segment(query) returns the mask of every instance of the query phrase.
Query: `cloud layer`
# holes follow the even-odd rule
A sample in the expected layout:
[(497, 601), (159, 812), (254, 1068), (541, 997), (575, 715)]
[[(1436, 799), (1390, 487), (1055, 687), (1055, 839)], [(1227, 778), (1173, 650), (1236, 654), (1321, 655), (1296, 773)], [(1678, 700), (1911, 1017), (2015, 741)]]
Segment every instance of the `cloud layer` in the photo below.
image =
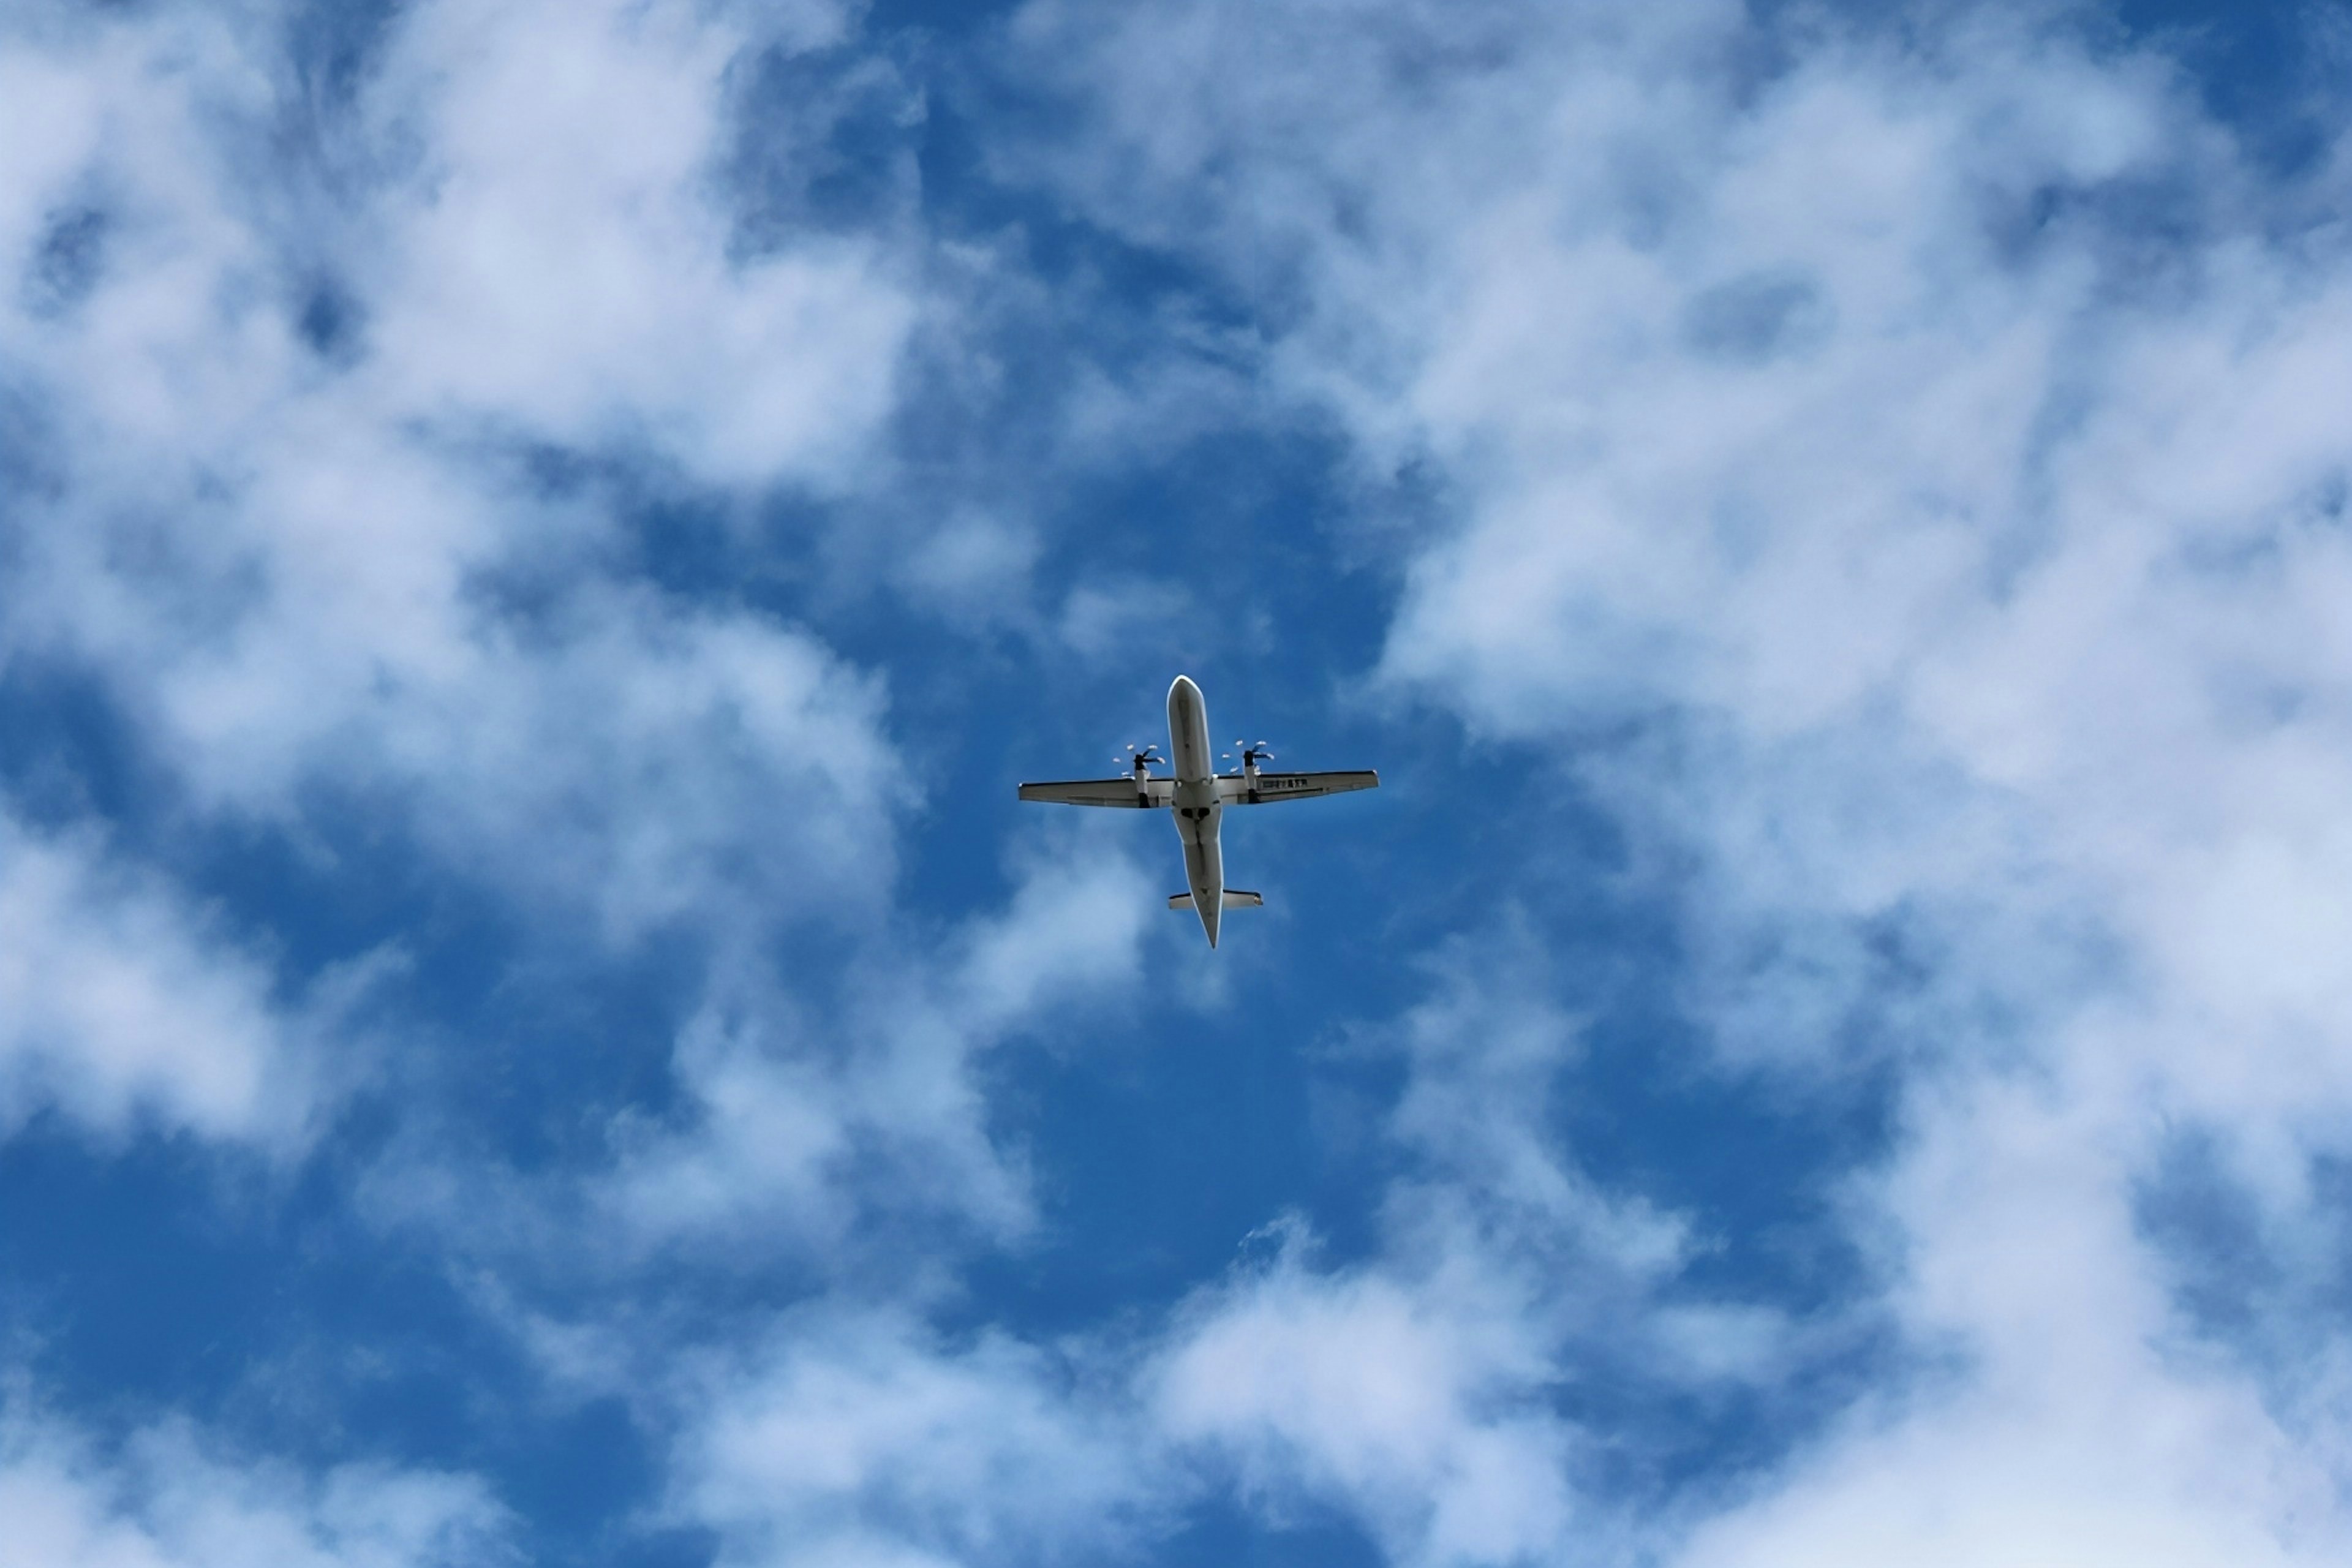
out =
[(289, 1468), (225, 1453), (217, 1438), (179, 1422), (136, 1430), (110, 1450), (56, 1417), (14, 1408), (0, 1419), (0, 1506), (9, 1521), (10, 1549), (20, 1560), (51, 1568), (209, 1568), (266, 1558), (296, 1568), (441, 1568), (517, 1560), (508, 1543), (509, 1521), (477, 1483), (462, 1476), (342, 1466), (312, 1481)]

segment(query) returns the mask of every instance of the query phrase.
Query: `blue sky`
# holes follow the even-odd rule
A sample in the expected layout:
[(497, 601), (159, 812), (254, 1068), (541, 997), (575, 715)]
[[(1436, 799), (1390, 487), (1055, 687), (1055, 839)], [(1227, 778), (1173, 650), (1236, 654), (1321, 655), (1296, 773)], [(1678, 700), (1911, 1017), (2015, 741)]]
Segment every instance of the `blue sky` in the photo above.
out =
[[(2335, 6), (1541, 5), (1150, 0), (1121, 6), (709, 1), (196, 5), (0, 5), (0, 1557), (58, 1565), (1474, 1564), (2339, 1564), (2352, 1553), (2344, 1198), (2352, 1156), (2352, 683), (2346, 13)], [(1271, 739), (1286, 765), (1381, 768), (1380, 792), (1228, 823), (1231, 876), (1267, 893), (1213, 954), (1164, 902), (1179, 865), (1166, 824), (1018, 805), (1016, 781), (1085, 773), (1159, 737), (1176, 671), (1202, 682), (1216, 735)]]

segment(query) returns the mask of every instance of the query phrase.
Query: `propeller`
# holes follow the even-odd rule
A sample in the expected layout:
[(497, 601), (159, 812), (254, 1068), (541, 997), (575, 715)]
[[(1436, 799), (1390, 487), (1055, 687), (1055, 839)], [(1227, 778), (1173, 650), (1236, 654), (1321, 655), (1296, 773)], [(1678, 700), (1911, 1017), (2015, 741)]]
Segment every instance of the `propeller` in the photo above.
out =
[(1268, 749), (1266, 741), (1260, 740), (1253, 743), (1236, 740), (1233, 744), (1242, 748), (1241, 755), (1244, 767), (1254, 768), (1260, 760), (1272, 760), (1276, 755)]
[(1115, 755), (1114, 760), (1128, 763), (1134, 770), (1142, 771), (1153, 765), (1165, 765), (1165, 759), (1160, 754), (1160, 748), (1155, 744), (1149, 744), (1140, 748), (1131, 745), (1124, 748), (1128, 755)]

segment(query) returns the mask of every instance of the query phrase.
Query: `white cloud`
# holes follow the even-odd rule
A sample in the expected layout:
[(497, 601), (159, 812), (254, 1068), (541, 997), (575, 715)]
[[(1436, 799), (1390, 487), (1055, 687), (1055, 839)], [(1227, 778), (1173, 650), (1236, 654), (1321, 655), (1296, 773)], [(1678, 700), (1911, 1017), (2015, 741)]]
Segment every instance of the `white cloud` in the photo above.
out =
[(1213, 1299), (1200, 1321), (1177, 1337), (1159, 1376), (1158, 1415), (1175, 1440), (1212, 1444), (1238, 1467), (1245, 1489), (1261, 1495), (1296, 1484), (1346, 1504), (1368, 1519), (1396, 1561), (1417, 1563), (1509, 1562), (1546, 1555), (1563, 1541), (1576, 1513), (1571, 1477), (1579, 1435), (1543, 1405), (1546, 1347), (1529, 1340), (1508, 1291), (1497, 1302), (1448, 1300), (1444, 1289), (1368, 1274), (1314, 1277), (1286, 1252), (1272, 1268)]
[[(824, 938), (842, 973), (828, 985), (772, 969), (768, 954), (746, 946), (723, 949), (670, 1047), (675, 1098), (656, 1112), (633, 1100), (602, 1121), (604, 1152), (593, 1161), (530, 1173), (454, 1148), (424, 1126), (369, 1174), (361, 1202), (379, 1224), (430, 1233), (434, 1244), (491, 1271), (470, 1284), (553, 1367), (603, 1367), (589, 1381), (614, 1387), (667, 1359), (658, 1347), (607, 1344), (608, 1326), (543, 1287), (629, 1290), (653, 1265), (760, 1272), (784, 1267), (831, 1285), (883, 1280), (929, 1300), (972, 1246), (1023, 1244), (1037, 1228), (1025, 1141), (990, 1099), (1006, 1054), (1054, 1049), (1070, 1025), (1097, 1021), (1140, 982), (1143, 931), (1159, 906), (1135, 863), (1081, 829), (1026, 862), (1006, 908), (929, 934), (898, 926)], [(583, 1253), (583, 1228), (603, 1242)]]
[(934, 954), (891, 957), (856, 982), (840, 1016), (824, 1016), (762, 985), (716, 1000), (684, 1032), (677, 1062), (691, 1110), (680, 1128), (621, 1127), (620, 1158), (603, 1199), (643, 1247), (757, 1229), (773, 1238), (815, 1242), (827, 1256), (847, 1252), (854, 1229), (879, 1214), (904, 1211), (957, 1216), (1000, 1236), (1022, 1233), (1034, 1221), (1019, 1151), (995, 1141), (982, 1082), (986, 1056), (1016, 1036), (1132, 986), (1139, 975), (1142, 925), (1154, 902), (1136, 865), (1097, 846), (1072, 852), (1066, 850), (1030, 863), (1008, 909), (947, 937)]
[[(1134, 1350), (1101, 1340), (1038, 1345), (990, 1328), (951, 1336), (927, 1326), (921, 1313), (954, 1293), (955, 1234), (1019, 1247), (1036, 1233), (1023, 1147), (993, 1121), (985, 1089), (994, 1054), (1022, 1048), (1134, 985), (1154, 900), (1137, 866), (1079, 822), (1024, 861), (1008, 905), (852, 977), (837, 1014), (766, 985), (727, 986), (685, 1032), (677, 1057), (683, 1101), (674, 1124), (622, 1123), (611, 1171), (586, 1184), (587, 1228), (608, 1242), (592, 1259), (578, 1257), (579, 1224), (488, 1220), (560, 1247), (567, 1261), (637, 1276), (648, 1258), (762, 1270), (786, 1259), (822, 1288), (796, 1307), (709, 1340), (653, 1309), (648, 1323), (563, 1300), (544, 1311), (510, 1298), (491, 1301), (561, 1387), (625, 1395), (667, 1438), (667, 1496), (654, 1518), (716, 1531), (722, 1563), (962, 1563), (1093, 1560), (1161, 1529), (1191, 1489), (1131, 1391)], [(446, 1242), (496, 1214), (499, 1200), (460, 1191), (431, 1217)], [(569, 1186), (530, 1196), (571, 1214)]]
[(1108, 847), (1109, 834), (1088, 834), (1082, 824), (1032, 848), (1017, 864), (1021, 878), (1010, 907), (998, 918), (975, 924), (959, 943), (948, 1005), (992, 1030), (1003, 1030), (1058, 1003), (1132, 983), (1139, 974), (1139, 940), (1159, 909), (1139, 865), (1123, 850)]
[(283, 1146), (307, 1131), (327, 1075), (308, 1020), (277, 1004), (269, 970), (167, 885), (136, 868), (112, 862), (92, 837), (37, 833), (0, 814), (0, 1131), (13, 1131), (37, 1111), (53, 1106), (91, 1131), (116, 1136), (148, 1123), (208, 1137)]
[[(772, 483), (835, 487), (871, 454), (916, 306), (893, 234), (838, 235), (740, 252), (723, 186), (734, 73), (758, 51), (816, 49), (840, 41), (838, 7), (488, 6), (447, 3), (401, 8), (345, 102), (301, 101), (276, 11), (163, 6), (79, 17), (16, 10), (0, 22), (8, 115), (36, 153), (0, 170), (0, 348), (34, 410), (37, 468), (0, 504), (0, 650), (91, 670), (202, 830), (220, 821), (286, 829), (323, 873), (336, 869), (308, 820), (322, 802), (360, 805), (439, 868), (505, 897), (548, 951), (583, 952), (684, 928), (745, 970), (782, 928), (817, 921), (878, 942), (895, 879), (895, 822), (918, 796), (884, 734), (885, 689), (805, 630), (750, 609), (684, 603), (625, 578), (617, 499), (593, 482), (559, 495), (534, 480), (515, 443), (552, 443), (741, 499)], [(8, 890), (26, 931), (0, 960), (33, 975), (7, 1005), (10, 1115), (52, 1102), (111, 1131), (136, 1118), (255, 1138), (306, 1123), (325, 1064), (292, 1048), (257, 964), (215, 940), (157, 873), (81, 871), (76, 846), (11, 840)], [(28, 287), (66, 217), (98, 215), (75, 275), (47, 293)], [(302, 339), (303, 290), (324, 283), (344, 301), (350, 341), (321, 355)], [(905, 1112), (941, 1139), (985, 1142), (935, 1104)], [(273, 139), (297, 120), (318, 142), (290, 163)], [(940, 1096), (971, 1108), (950, 1050)], [(680, 1071), (703, 1072), (692, 1030)]]
[(1154, 1503), (1153, 1461), (1118, 1410), (1087, 1391), (1085, 1367), (992, 1333), (958, 1347), (887, 1311), (796, 1314), (782, 1321), (768, 1344), (708, 1367), (690, 1380), (695, 1416), (684, 1438), (675, 1511), (719, 1531), (726, 1564), (815, 1562), (995, 1563), (1092, 1560), (1124, 1542)]
[(1549, 1132), (1551, 1088), (1580, 1048), (1576, 1026), (1541, 995), (1542, 957), (1519, 922), (1507, 918), (1496, 931), (1454, 945), (1431, 965), (1432, 994), (1396, 1023), (1382, 1047), (1404, 1058), (1407, 1083), (1383, 1130), (1405, 1171), (1385, 1191), (1381, 1247), (1366, 1261), (1325, 1268), (1302, 1222), (1288, 1218), (1269, 1228), (1276, 1255), (1190, 1300), (1171, 1326), (1142, 1385), (1162, 1432), (1239, 1476), (1243, 1489), (1278, 1519), (1293, 1510), (1297, 1492), (1340, 1505), (1362, 1518), (1394, 1562), (1421, 1564), (1549, 1561), (1575, 1552), (1606, 1562), (1625, 1546), (1628, 1524), (1597, 1493), (1597, 1455), (1631, 1441), (1564, 1415), (1559, 1395), (1587, 1376), (1643, 1379), (1674, 1394), (1769, 1373), (1788, 1335), (1775, 1312), (1661, 1296), (1694, 1250), (1682, 1223), (1639, 1200), (1600, 1192)]
[[(779, 254), (732, 258), (726, 212), (713, 198), (728, 68), (747, 47), (768, 40), (710, 8), (686, 5), (441, 5), (405, 16), (368, 106), (395, 137), (422, 146), (420, 163), (374, 224), (390, 242), (367, 291), (389, 396), (420, 414), (478, 413), (568, 446), (645, 446), (720, 484), (799, 472), (845, 479), (891, 399), (896, 360), (914, 311), (906, 293), (881, 276), (888, 258), (871, 241), (813, 241)], [(838, 36), (841, 8), (807, 4), (768, 21), (775, 42), (803, 50)]]
[(508, 1520), (476, 1480), (457, 1475), (354, 1463), (309, 1476), (282, 1464), (247, 1459), (184, 1421), (167, 1421), (135, 1431), (118, 1446), (105, 1445), (56, 1419), (19, 1409), (0, 1416), (0, 1520), (5, 1520), (9, 1560), (40, 1568), (232, 1568), (264, 1562), (290, 1568), (467, 1568), (518, 1560), (506, 1541)]
[[(19, 275), (82, 190), (102, 220), (74, 300), (45, 313), (12, 294), (0, 330), (38, 395), (52, 483), (26, 488), (10, 510), (22, 560), (6, 596), (9, 643), (92, 663), (208, 808), (283, 817), (318, 781), (414, 803), (420, 838), (531, 896), (584, 897), (626, 935), (733, 881), (752, 901), (866, 903), (888, 883), (887, 817), (908, 796), (890, 778), (877, 689), (802, 633), (744, 613), (686, 609), (603, 580), (619, 534), (606, 497), (550, 500), (500, 447), (518, 437), (612, 452), (719, 486), (831, 482), (869, 447), (912, 309), (879, 240), (734, 257), (719, 177), (730, 61), (755, 47), (809, 47), (835, 36), (826, 10), (767, 16), (755, 30), (706, 7), (504, 8), (436, 5), (403, 11), (351, 110), (320, 122), (334, 189), (253, 174), (287, 84), (270, 17), (173, 10), (24, 29), (10, 59), (60, 128), (48, 159), (12, 164), (0, 196), (5, 258)], [(356, 354), (322, 361), (295, 330), (306, 278), (326, 269), (361, 322)], [(501, 606), (509, 577), (539, 596), (530, 617)], [(766, 818), (747, 807), (772, 799), (798, 809)]]
[(1869, 1399), (1773, 1489), (1702, 1528), (1677, 1561), (1694, 1568), (1784, 1563), (1979, 1564), (2047, 1559), (2075, 1564), (2330, 1563), (2352, 1552), (2352, 1524), (2341, 1512), (2338, 1458), (2270, 1407), (2241, 1373), (2185, 1342), (2135, 1237), (2127, 1203), (2137, 1162), (2130, 1130), (2098, 1126), (2081, 1102), (2002, 1085), (1934, 1109), (1889, 1197), (1912, 1256), (1901, 1299), (1906, 1322), (1967, 1357), (1963, 1373), (1909, 1393)]

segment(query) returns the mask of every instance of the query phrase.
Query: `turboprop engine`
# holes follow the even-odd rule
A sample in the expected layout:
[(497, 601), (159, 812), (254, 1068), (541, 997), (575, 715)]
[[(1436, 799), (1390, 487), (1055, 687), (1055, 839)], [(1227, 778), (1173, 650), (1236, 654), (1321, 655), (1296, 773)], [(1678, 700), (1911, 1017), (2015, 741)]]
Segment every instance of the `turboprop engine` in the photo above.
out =
[(1147, 804), (1150, 800), (1149, 782), (1152, 775), (1150, 771), (1152, 767), (1165, 764), (1157, 744), (1149, 744), (1140, 748), (1129, 744), (1125, 750), (1130, 756), (1130, 771), (1139, 796)]
[[(1264, 740), (1253, 743), (1236, 740), (1233, 744), (1237, 747), (1247, 798), (1254, 802), (1257, 799), (1259, 778), (1259, 763), (1261, 760), (1271, 761), (1276, 757)], [(1223, 760), (1231, 760), (1235, 753), (1223, 753)]]

